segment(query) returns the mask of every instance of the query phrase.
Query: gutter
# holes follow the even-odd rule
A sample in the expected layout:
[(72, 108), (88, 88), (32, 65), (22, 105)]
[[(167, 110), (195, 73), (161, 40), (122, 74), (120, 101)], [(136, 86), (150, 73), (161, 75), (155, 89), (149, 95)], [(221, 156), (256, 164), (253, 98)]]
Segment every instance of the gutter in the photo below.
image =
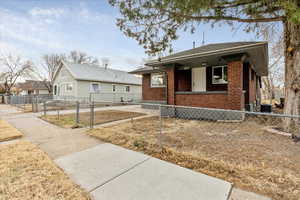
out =
[(76, 78), (75, 80), (80, 81), (87, 81), (92, 82), (90, 81), (95, 82), (106, 83), (110, 83), (120, 84), (127, 85), (133, 85), (140, 86), (143, 84), (135, 83), (126, 83), (122, 82), (110, 81), (97, 80), (85, 79), (80, 79)]
[(219, 50), (211, 51), (200, 53), (196, 53), (188, 55), (184, 55), (171, 58), (167, 59), (162, 59), (162, 61), (157, 61), (155, 60), (151, 62), (151, 61), (145, 64), (147, 66), (151, 66), (157, 64), (161, 64), (163, 63), (175, 61), (185, 59), (191, 58), (202, 57), (217, 54), (221, 53), (225, 53), (226, 51), (233, 50), (243, 50), (241, 49), (245, 48), (245, 50), (249, 48), (262, 45), (267, 46), (265, 45), (269, 43), (267, 42), (262, 42), (254, 44), (240, 46), (236, 47), (228, 48)]

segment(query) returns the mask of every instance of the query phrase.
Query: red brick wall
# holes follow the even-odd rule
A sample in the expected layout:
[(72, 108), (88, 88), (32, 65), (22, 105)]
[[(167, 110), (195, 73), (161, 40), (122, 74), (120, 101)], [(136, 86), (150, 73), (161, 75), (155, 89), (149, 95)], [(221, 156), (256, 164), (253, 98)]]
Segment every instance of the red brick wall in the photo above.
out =
[(204, 94), (175, 94), (175, 77), (176, 79), (174, 68), (167, 68), (166, 73), (167, 71), (167, 76), (168, 94), (167, 101), (169, 105), (176, 105), (189, 106), (202, 107), (215, 108), (226, 109), (239, 110), (244, 109), (244, 105), (243, 82), (243, 65), (241, 61), (236, 61), (228, 63), (228, 89), (227, 93)]
[(142, 80), (142, 96), (143, 100), (148, 101), (161, 101), (166, 100), (166, 96), (165, 93), (166, 89), (165, 87), (159, 88), (151, 88), (151, 75), (149, 74), (144, 74)]
[(166, 71), (167, 73), (167, 80), (168, 90), (167, 88), (168, 93), (167, 102), (169, 105), (175, 105), (175, 74), (174, 67), (169, 67), (169, 69), (168, 67)]
[(224, 109), (228, 109), (227, 96), (228, 98), (227, 94), (176, 94), (176, 105), (189, 106), (198, 107), (215, 108)]
[(243, 65), (241, 61), (234, 61), (229, 63), (228, 64), (228, 104), (230, 109), (236, 110), (240, 110), (244, 108), (244, 103), (243, 84)]

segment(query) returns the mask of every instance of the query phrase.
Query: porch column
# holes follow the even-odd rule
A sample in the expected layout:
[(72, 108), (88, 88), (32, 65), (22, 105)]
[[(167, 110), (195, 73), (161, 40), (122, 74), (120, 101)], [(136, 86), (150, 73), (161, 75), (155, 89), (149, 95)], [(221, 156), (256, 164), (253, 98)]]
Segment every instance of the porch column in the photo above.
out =
[(243, 84), (243, 65), (242, 61), (232, 61), (228, 63), (228, 108), (234, 110), (240, 110), (244, 109), (244, 103)]
[(175, 67), (169, 67), (166, 69), (167, 77), (167, 103), (170, 105), (175, 105)]

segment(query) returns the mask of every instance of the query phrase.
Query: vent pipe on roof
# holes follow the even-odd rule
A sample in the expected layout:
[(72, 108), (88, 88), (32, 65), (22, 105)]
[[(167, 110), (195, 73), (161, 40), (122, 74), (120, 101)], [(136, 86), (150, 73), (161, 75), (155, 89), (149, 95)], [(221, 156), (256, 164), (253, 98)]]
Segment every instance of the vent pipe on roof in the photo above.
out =
[(195, 48), (195, 41), (193, 41), (193, 48)]

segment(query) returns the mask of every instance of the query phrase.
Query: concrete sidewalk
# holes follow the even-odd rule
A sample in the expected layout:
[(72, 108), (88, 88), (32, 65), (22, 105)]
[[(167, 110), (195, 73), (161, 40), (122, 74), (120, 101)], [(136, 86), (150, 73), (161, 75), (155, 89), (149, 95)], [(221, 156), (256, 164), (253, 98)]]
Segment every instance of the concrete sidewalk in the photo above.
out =
[[(24, 134), (24, 136), (19, 140), (27, 140), (37, 145), (44, 151), (53, 159), (69, 154), (87, 149), (99, 144), (102, 143), (101, 141), (91, 137), (84, 133), (87, 130), (83, 129), (67, 129), (61, 128), (46, 122), (38, 118), (34, 114), (30, 113), (23, 113), (11, 114), (15, 112), (13, 107), (7, 111), (1, 113), (0, 118), (5, 120), (8, 122)], [(0, 109), (1, 111), (2, 106), (1, 104)]]
[(102, 199), (109, 200), (130, 200), (134, 199), (153, 200), (180, 200), (184, 199), (195, 200), (228, 200), (232, 185), (225, 181), (199, 173), (193, 171), (155, 158), (114, 145), (105, 143), (107, 144), (101, 144), (89, 149), (59, 158), (55, 162), (69, 174), (74, 181), (85, 189), (90, 192), (94, 199), (98, 200)]

